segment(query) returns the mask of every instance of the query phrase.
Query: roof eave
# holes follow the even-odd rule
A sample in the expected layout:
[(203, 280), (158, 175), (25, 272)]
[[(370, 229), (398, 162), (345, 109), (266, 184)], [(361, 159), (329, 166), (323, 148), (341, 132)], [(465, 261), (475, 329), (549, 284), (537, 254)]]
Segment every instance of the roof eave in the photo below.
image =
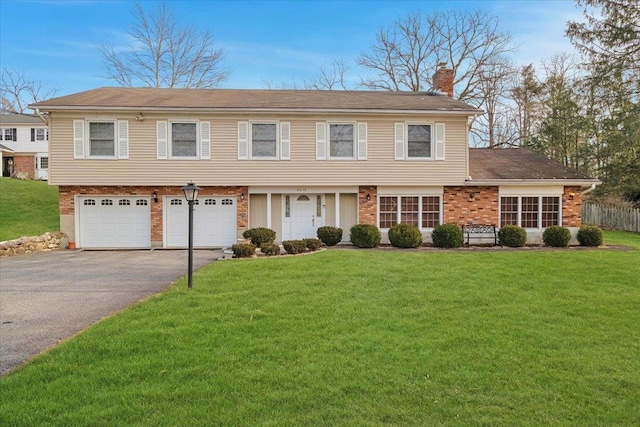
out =
[(166, 111), (227, 113), (231, 114), (236, 113), (293, 113), (297, 114), (314, 113), (385, 114), (435, 114), (452, 115), (471, 116), (482, 114), (482, 110), (473, 109), (469, 110), (457, 109), (431, 109), (409, 110), (385, 109), (367, 109), (347, 108), (343, 109), (337, 108), (251, 108), (235, 107), (231, 108), (199, 107), (159, 107), (137, 106), (64, 106), (48, 106), (44, 103), (38, 103), (27, 106), (33, 109), (37, 108), (45, 112), (56, 111), (112, 111), (116, 112), (125, 111)]
[(464, 186), (485, 186), (508, 185), (522, 185), (526, 186), (541, 185), (591, 185), (593, 184), (598, 185), (602, 183), (600, 180), (587, 178), (588, 179), (490, 179), (466, 180)]

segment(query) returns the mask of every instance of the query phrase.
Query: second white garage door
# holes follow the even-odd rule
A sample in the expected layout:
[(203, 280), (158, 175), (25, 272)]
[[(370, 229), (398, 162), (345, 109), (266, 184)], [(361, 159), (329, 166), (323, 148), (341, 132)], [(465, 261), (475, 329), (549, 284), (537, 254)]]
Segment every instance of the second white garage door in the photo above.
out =
[[(194, 247), (204, 248), (209, 247), (226, 247), (236, 243), (236, 198), (227, 196), (210, 197), (201, 197), (194, 203)], [(188, 247), (188, 204), (183, 197), (164, 197), (164, 209), (165, 237), (164, 246), (171, 248), (183, 248)]]

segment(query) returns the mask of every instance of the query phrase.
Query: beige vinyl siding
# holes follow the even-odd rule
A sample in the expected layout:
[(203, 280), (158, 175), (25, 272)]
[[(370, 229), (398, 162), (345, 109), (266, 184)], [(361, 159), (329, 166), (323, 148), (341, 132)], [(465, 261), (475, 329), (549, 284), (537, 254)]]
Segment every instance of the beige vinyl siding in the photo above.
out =
[(330, 194), (325, 194), (325, 226), (336, 226), (335, 205), (335, 194), (328, 193)]
[[(191, 180), (201, 186), (250, 185), (312, 185), (461, 185), (466, 178), (466, 131), (467, 121), (465, 116), (377, 115), (288, 115), (277, 116), (270, 114), (234, 115), (183, 113), (170, 114), (148, 113), (142, 109), (145, 121), (136, 121), (135, 117), (141, 111), (113, 114), (91, 114), (52, 112), (51, 117), (50, 148), (50, 183), (54, 185), (182, 185)], [(73, 159), (73, 120), (96, 119), (129, 120), (129, 159), (119, 160)], [(211, 160), (157, 160), (156, 155), (156, 120), (199, 120), (211, 122)], [(273, 120), (291, 122), (291, 161), (262, 160), (238, 160), (238, 121)], [(368, 160), (316, 160), (316, 123), (321, 121), (343, 121), (366, 122), (368, 127)], [(446, 123), (446, 160), (394, 160), (394, 124), (403, 121), (424, 121)]]
[(254, 194), (249, 197), (249, 228), (267, 227), (267, 194)]
[(282, 207), (282, 196), (279, 194), (273, 194), (271, 203), (272, 209), (272, 225), (271, 229), (276, 232), (276, 241), (280, 242), (282, 239), (282, 214), (283, 216)]
[(340, 226), (343, 230), (343, 241), (349, 241), (349, 231), (352, 226), (358, 223), (358, 194), (340, 194)]

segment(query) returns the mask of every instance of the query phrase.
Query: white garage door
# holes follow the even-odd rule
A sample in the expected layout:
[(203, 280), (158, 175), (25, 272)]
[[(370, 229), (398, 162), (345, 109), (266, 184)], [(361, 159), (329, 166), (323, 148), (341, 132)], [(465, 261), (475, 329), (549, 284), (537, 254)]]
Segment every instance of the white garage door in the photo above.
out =
[(138, 197), (114, 197), (79, 197), (79, 247), (88, 248), (150, 248), (150, 206), (148, 198)]
[[(223, 247), (230, 246), (236, 242), (236, 198), (227, 196), (201, 196), (194, 204), (194, 247)], [(165, 216), (165, 247), (178, 248), (188, 247), (188, 204), (184, 197), (175, 196), (164, 198)]]

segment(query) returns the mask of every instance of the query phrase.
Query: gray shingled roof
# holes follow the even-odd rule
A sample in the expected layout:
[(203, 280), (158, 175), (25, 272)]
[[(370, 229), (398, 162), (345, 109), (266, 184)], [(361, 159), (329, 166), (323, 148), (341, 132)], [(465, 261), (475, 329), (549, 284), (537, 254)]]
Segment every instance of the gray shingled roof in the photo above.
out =
[(267, 110), (271, 111), (286, 110), (306, 111), (322, 110), (403, 111), (426, 111), (468, 114), (477, 114), (483, 112), (474, 107), (444, 95), (422, 92), (342, 91), (290, 90), (209, 89), (167, 89), (145, 88), (116, 88), (107, 87), (55, 98), (30, 105), (30, 108), (38, 108), (44, 111), (60, 109), (138, 109), (142, 110), (177, 109), (218, 110)]
[(549, 159), (544, 156), (523, 148), (513, 149), (503, 149), (473, 148), (469, 151), (469, 173), (472, 181), (519, 180), (566, 180), (589, 183), (598, 183), (599, 180), (592, 178), (567, 167), (560, 163)]
[(14, 125), (31, 124), (44, 125), (43, 121), (37, 115), (33, 115), (12, 113), (2, 113), (0, 116), (0, 125)]

